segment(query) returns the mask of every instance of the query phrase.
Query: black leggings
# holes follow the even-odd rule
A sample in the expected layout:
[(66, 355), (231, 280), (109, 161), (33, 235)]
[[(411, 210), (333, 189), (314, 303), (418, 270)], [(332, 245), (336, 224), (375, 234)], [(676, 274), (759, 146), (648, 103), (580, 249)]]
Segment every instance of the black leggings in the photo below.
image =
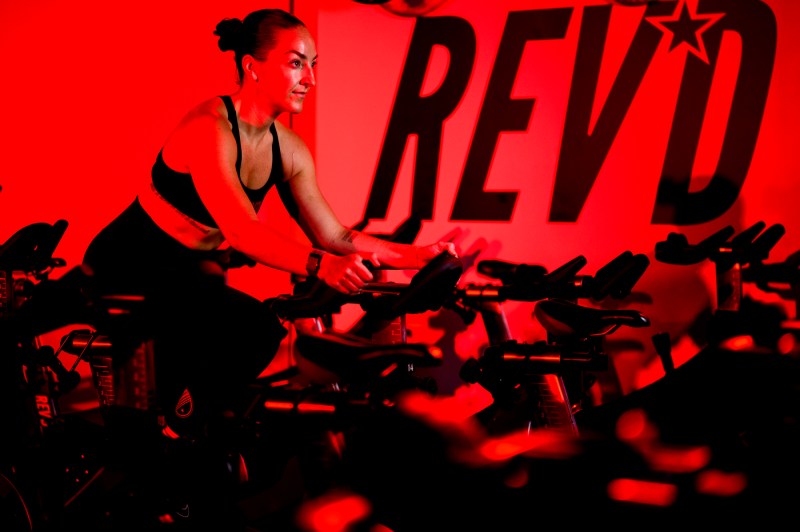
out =
[(157, 402), (169, 425), (180, 434), (201, 430), (210, 417), (225, 410), (241, 408), (246, 397), (247, 384), (255, 379), (274, 357), (287, 332), (277, 317), (264, 303), (249, 295), (228, 286), (213, 252), (198, 251), (187, 248), (158, 228), (135, 200), (129, 207), (99, 233), (90, 244), (83, 261), (93, 272), (93, 285), (102, 294), (139, 294), (145, 296), (144, 319), (138, 320), (154, 343), (156, 362)]

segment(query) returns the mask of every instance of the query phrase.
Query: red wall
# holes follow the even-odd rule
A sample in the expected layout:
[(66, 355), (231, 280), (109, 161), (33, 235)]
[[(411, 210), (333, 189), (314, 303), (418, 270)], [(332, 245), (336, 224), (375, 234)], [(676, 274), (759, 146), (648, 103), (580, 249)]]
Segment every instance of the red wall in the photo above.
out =
[[(416, 207), (427, 211), (419, 242), (452, 237), (464, 256), (540, 264), (551, 269), (581, 254), (589, 261), (583, 273), (590, 274), (623, 251), (652, 255), (655, 243), (674, 230), (697, 240), (730, 223), (740, 230), (760, 221), (786, 226), (786, 234), (773, 249), (769, 261), (781, 261), (799, 248), (797, 175), (798, 69), (800, 4), (793, 0), (687, 0), (685, 9), (693, 30), (680, 45), (668, 30), (684, 2), (657, 2), (632, 8), (599, 0), (437, 1), (422, 19), (403, 15), (403, 1), (374, 6), (343, 0), (271, 2), (269, 6), (291, 8), (313, 29), (319, 52), (318, 86), (304, 113), (291, 121), (315, 151), (321, 188), (345, 224), (354, 225), (371, 212), (370, 232), (392, 231)], [(139, 1), (135, 7), (46, 1), (0, 5), (1, 93), (5, 113), (0, 176), (0, 241), (27, 223), (65, 219), (70, 224), (57, 254), (76, 266), (91, 236), (128, 204), (148, 172), (161, 143), (182, 114), (198, 100), (235, 90), (233, 57), (219, 52), (212, 32), (217, 21), (264, 7), (263, 2), (209, 3)], [(636, 306), (654, 321), (644, 337), (666, 330), (677, 342), (696, 314), (714, 301), (711, 264), (690, 268), (653, 263), (637, 287), (652, 300)], [(484, 338), (479, 326), (453, 332), (423, 321), (416, 329), (417, 339), (451, 340), (459, 359), (477, 355)], [(231, 282), (263, 298), (290, 290), (288, 275), (255, 268), (231, 274)], [(627, 355), (630, 387), (658, 377), (660, 368), (650, 349)], [(509, 305), (510, 321), (522, 341), (539, 336), (527, 304)], [(657, 204), (659, 186), (670, 181), (690, 180), (689, 189)], [(301, 236), (275, 200), (263, 212), (287, 231)], [(463, 281), (486, 282), (470, 268)]]

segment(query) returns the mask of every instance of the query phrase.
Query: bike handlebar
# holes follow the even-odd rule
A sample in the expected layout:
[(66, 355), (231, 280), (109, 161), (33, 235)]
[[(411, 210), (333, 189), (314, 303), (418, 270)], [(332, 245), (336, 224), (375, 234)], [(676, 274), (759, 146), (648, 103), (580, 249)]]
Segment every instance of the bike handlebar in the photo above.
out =
[(587, 261), (583, 256), (576, 257), (549, 273), (542, 267), (493, 259), (478, 262), (478, 272), (501, 281), (501, 285), (489, 285), (469, 284), (462, 288), (456, 290), (455, 298), (450, 303), (450, 309), (466, 312), (459, 303), (466, 300), (481, 301), (537, 301), (550, 298), (572, 299), (587, 298), (598, 300), (608, 297), (623, 299), (628, 296), (649, 265), (649, 260), (644, 254), (635, 254), (627, 250), (598, 270), (594, 276), (577, 274)]
[(695, 264), (707, 259), (712, 261), (724, 268), (730, 267), (737, 262), (741, 265), (761, 262), (767, 259), (771, 250), (785, 233), (785, 227), (780, 224), (775, 224), (764, 230), (766, 225), (763, 221), (759, 221), (735, 236), (735, 229), (731, 226), (727, 226), (694, 245), (690, 244), (686, 236), (680, 233), (670, 233), (665, 240), (657, 243), (655, 247), (655, 256), (657, 260), (668, 264), (683, 265)]
[(281, 295), (264, 301), (280, 316), (286, 319), (311, 318), (339, 312), (343, 305), (355, 303), (374, 315), (383, 319), (390, 319), (405, 314), (439, 310), (449, 296), (463, 273), (463, 265), (460, 259), (447, 252), (442, 252), (414, 275), (409, 283), (389, 282), (379, 282), (367, 283), (359, 293), (347, 295), (334, 289), (317, 280), (311, 283), (297, 286), (294, 295)]
[(21, 271), (32, 274), (37, 277), (44, 276), (52, 267), (65, 266), (65, 261), (52, 255), (64, 234), (68, 225), (65, 220), (61, 219), (51, 224), (41, 222), (28, 225), (18, 230), (4, 243), (0, 247), (0, 270), (7, 271)]

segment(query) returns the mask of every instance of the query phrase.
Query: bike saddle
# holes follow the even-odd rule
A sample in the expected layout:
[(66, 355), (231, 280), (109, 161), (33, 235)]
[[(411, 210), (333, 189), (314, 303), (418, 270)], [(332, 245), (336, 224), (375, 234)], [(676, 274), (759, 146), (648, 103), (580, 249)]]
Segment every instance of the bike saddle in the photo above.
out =
[(403, 343), (389, 344), (380, 344), (343, 332), (315, 332), (309, 331), (297, 336), (295, 345), (304, 358), (330, 371), (339, 375), (372, 368), (380, 370), (393, 364), (402, 365), (413, 365), (423, 367), (433, 367), (441, 364), (441, 353), (438, 348), (422, 344)]
[(557, 337), (575, 337), (584, 338), (607, 335), (622, 326), (638, 328), (650, 325), (650, 320), (637, 311), (633, 310), (613, 310), (597, 309), (558, 299), (548, 299), (538, 302), (533, 312), (534, 316), (550, 335)]

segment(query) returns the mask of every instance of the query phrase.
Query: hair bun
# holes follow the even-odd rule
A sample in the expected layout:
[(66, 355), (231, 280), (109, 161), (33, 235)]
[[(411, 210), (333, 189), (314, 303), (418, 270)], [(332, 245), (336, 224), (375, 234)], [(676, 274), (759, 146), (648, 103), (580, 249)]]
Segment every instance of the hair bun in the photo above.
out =
[(237, 18), (223, 20), (218, 23), (214, 32), (219, 38), (218, 45), (221, 51), (235, 51), (240, 48), (242, 35), (243, 21)]

